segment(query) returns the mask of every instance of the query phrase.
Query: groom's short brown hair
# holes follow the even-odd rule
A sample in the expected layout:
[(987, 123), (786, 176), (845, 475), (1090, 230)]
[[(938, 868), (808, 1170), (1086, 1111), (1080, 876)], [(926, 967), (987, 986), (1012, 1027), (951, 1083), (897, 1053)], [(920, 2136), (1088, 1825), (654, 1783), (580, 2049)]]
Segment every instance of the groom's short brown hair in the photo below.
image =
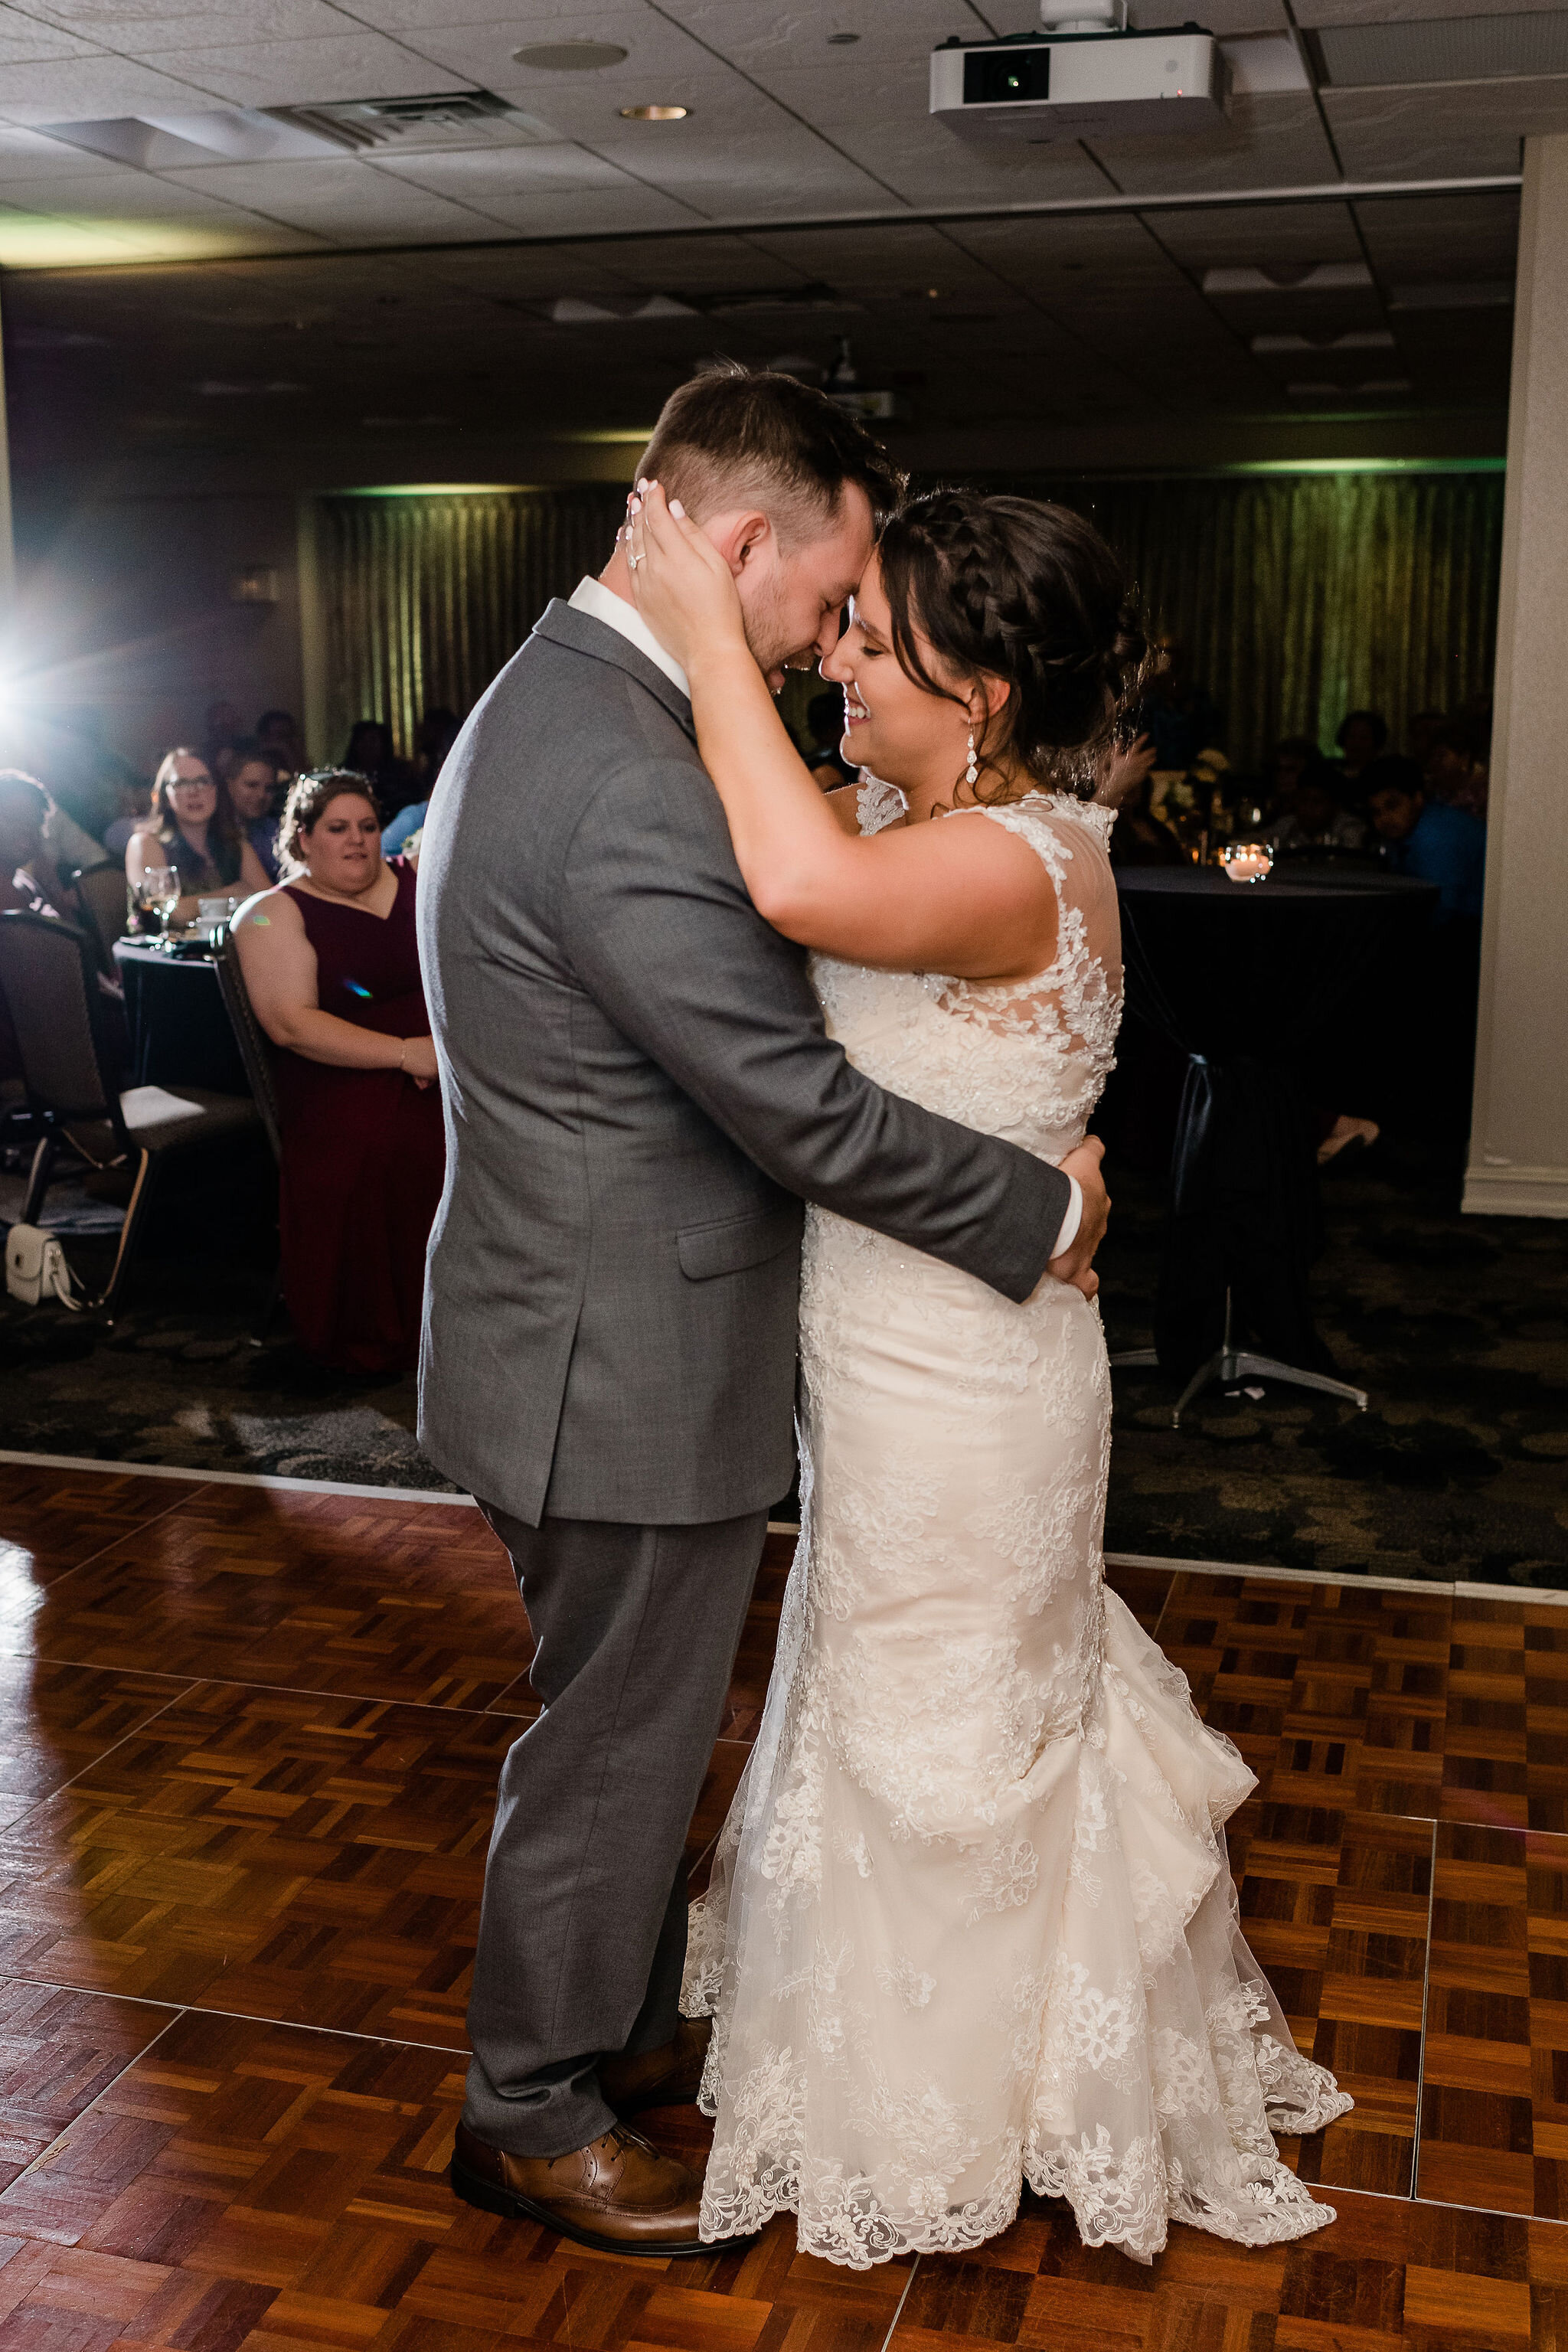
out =
[(899, 507), (906, 478), (858, 422), (821, 392), (787, 375), (724, 362), (687, 382), (668, 400), (637, 467), (637, 478), (659, 481), (670, 497), (679, 497), (696, 521), (753, 499), (773, 516), (783, 536), (798, 541), (835, 518), (847, 483), (864, 489), (878, 521)]

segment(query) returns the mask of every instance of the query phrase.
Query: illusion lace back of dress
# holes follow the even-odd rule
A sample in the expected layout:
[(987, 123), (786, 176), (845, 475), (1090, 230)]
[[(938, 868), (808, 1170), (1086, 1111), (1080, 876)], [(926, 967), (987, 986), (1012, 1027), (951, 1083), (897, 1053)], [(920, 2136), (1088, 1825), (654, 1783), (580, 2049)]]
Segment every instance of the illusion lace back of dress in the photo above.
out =
[[(1084, 2240), (1152, 2257), (1173, 2217), (1249, 2244), (1298, 2236), (1332, 2219), (1279, 2159), (1271, 2131), (1314, 2130), (1351, 2103), (1303, 2057), (1241, 1936), (1221, 1825), (1253, 1784), (1239, 1754), (1194, 1713), (1186, 1685), (1103, 1582), (1100, 1546), (1109, 1454), (1110, 1381), (1097, 1309), (1049, 1276), (1022, 1306), (913, 1249), (813, 1210), (802, 1282), (802, 1523), (763, 1727), (720, 1841), (710, 1892), (694, 1910), (685, 2007), (716, 2020), (702, 2101), (716, 2124), (704, 2190), (704, 2233), (733, 2236), (793, 2208), (804, 2250), (856, 2267), (910, 2251), (963, 2249), (1007, 2226), (1023, 2184), (1069, 2199)], [(1111, 1064), (1120, 1004), (1119, 933), (1102, 812), (1037, 795), (984, 815), (1030, 842), (1053, 881), (1059, 913), (1056, 958), (1038, 978), (1002, 986), (816, 962), (827, 1024), (858, 1067), (892, 1090), (1055, 1160), (1079, 1139)], [(864, 830), (902, 814), (880, 787)]]

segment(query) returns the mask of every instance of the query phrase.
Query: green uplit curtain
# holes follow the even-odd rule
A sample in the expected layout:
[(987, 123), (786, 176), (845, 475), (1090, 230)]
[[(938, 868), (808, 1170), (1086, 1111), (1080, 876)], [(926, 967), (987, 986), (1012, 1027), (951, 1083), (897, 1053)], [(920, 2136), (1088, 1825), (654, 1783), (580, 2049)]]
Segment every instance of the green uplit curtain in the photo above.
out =
[(1351, 708), (1380, 709), (1401, 746), (1411, 713), (1434, 709), (1448, 712), (1491, 690), (1504, 481), (1500, 471), (1082, 480), (1048, 492), (1089, 513), (1127, 562), (1155, 625), (1187, 644), (1194, 677), (1208, 688), (1224, 717), (1223, 747), (1237, 768), (1255, 771), (1280, 735), (1301, 734), (1331, 750), (1337, 725)]
[(315, 501), (316, 588), (322, 629), (326, 741), (311, 747), (317, 757), (340, 757), (354, 719), (373, 716), (390, 723), (400, 753), (409, 753), (417, 719), (426, 707), (446, 706), (464, 716), (524, 638), (552, 595), (568, 595), (583, 575), (602, 569), (625, 513), (625, 488), (595, 484), (559, 489), (326, 497)]
[[(1382, 709), (1399, 744), (1413, 711), (1455, 709), (1491, 688), (1503, 485), (1500, 471), (1036, 481), (1021, 486), (1089, 511), (1126, 560), (1155, 626), (1188, 644), (1194, 677), (1209, 688), (1223, 715), (1224, 747), (1237, 767), (1255, 770), (1280, 734), (1306, 734), (1330, 749), (1341, 718), (1355, 706)], [(339, 755), (354, 718), (384, 717), (405, 754), (421, 710), (439, 704), (465, 713), (522, 640), (552, 595), (567, 595), (584, 572), (601, 569), (624, 511), (624, 488), (599, 485), (538, 490), (321, 498), (316, 504), (317, 585), (325, 639), (327, 755)]]

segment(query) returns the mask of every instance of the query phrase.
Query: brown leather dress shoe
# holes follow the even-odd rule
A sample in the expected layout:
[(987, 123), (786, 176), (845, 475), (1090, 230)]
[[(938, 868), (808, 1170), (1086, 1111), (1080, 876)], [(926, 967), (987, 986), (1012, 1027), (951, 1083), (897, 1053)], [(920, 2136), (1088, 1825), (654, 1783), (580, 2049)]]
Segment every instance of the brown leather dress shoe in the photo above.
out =
[(652, 2108), (695, 2103), (697, 2099), (711, 2033), (711, 2019), (681, 2020), (672, 2042), (647, 2053), (616, 2055), (601, 2060), (596, 2071), (602, 2094), (618, 2116), (626, 2116)]
[(478, 2208), (510, 2219), (528, 2218), (574, 2242), (605, 2252), (665, 2258), (710, 2252), (699, 2236), (701, 2182), (685, 2164), (661, 2154), (636, 2132), (619, 2125), (586, 2147), (552, 2159), (519, 2158), (493, 2147), (458, 2124), (449, 2180), (456, 2195)]

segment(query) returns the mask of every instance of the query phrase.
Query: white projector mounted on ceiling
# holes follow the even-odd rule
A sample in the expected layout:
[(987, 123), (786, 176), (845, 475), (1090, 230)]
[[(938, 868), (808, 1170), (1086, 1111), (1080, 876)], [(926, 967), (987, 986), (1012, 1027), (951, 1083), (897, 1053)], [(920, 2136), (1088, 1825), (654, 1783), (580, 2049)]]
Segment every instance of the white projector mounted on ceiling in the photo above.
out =
[(931, 55), (930, 112), (963, 135), (984, 140), (1029, 143), (1215, 127), (1228, 112), (1229, 71), (1218, 41), (1193, 23), (1163, 31), (1127, 30), (1125, 0), (1040, 0), (1041, 33), (968, 44), (955, 37)]

